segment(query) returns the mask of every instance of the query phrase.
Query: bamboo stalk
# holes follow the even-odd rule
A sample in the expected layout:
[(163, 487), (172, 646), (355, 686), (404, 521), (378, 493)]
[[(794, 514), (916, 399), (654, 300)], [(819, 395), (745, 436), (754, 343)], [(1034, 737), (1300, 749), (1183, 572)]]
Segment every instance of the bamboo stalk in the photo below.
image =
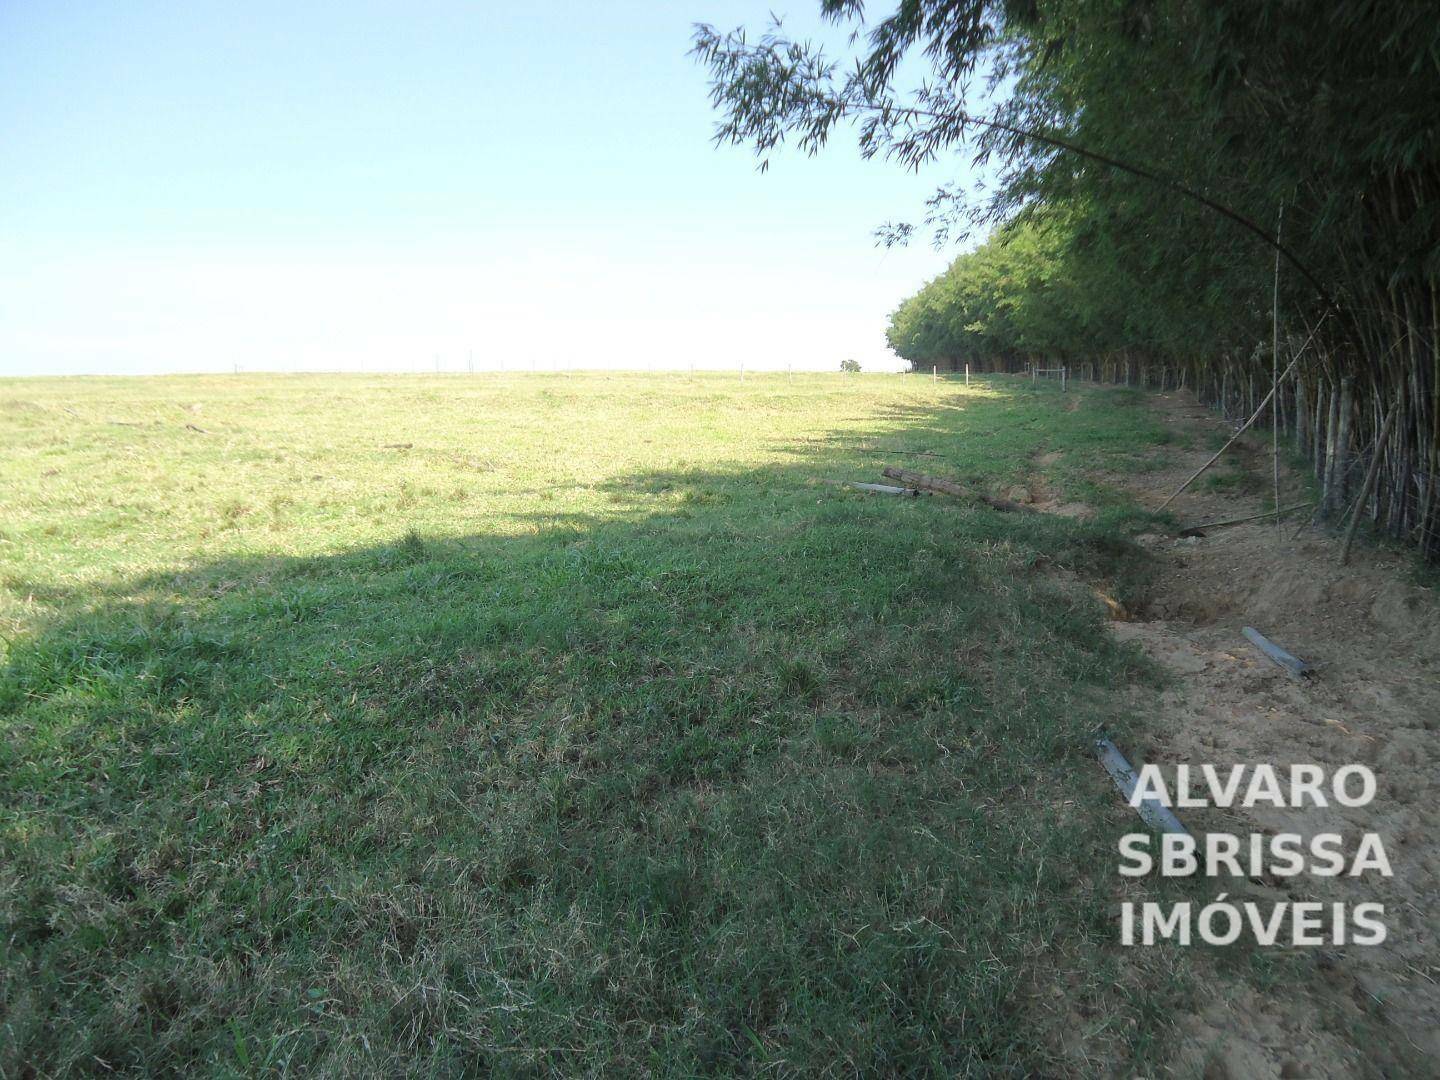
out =
[[(1274, 393), (1273, 388), (1250, 417), (1220, 450), (1194, 473), (1162, 503), (1158, 509), (1162, 511), (1192, 483), (1215, 463), (1257, 420)], [(1298, 354), (1287, 367), (1284, 374), (1288, 375), (1300, 358)]]
[(1189, 527), (1181, 531), (1180, 535), (1184, 536), (1196, 534), (1208, 529), (1239, 524), (1275, 516), (1278, 522), (1282, 517), (1295, 510), (1304, 508), (1314, 504), (1314, 500), (1307, 500), (1277, 510), (1273, 509), (1256, 514), (1235, 518), (1209, 522)]
[(1390, 408), (1378, 435), (1372, 458), (1345, 535), (1340, 556), (1340, 566), (1348, 565), (1352, 545), (1364, 507), (1378, 476), (1385, 449), (1395, 418), (1400, 410), (1400, 403), (1398, 399)]
[(1323, 516), (1335, 505), (1334, 484), (1335, 461), (1337, 452), (1336, 444), (1339, 410), (1339, 391), (1332, 383), (1330, 395), (1329, 410), (1326, 431), (1326, 451), (1322, 479), (1322, 498), (1320, 511)]
[[(1279, 423), (1279, 404), (1278, 397), (1280, 381), (1278, 373), (1279, 331), (1278, 305), (1279, 301), (1280, 259), (1277, 251), (1275, 262), (1272, 302), (1272, 339), (1271, 362), (1272, 385), (1270, 397), (1275, 399), (1271, 405), (1273, 504), (1278, 508), (1280, 504)], [(1283, 224), (1284, 206), (1282, 201), (1279, 210), (1277, 224), (1277, 241), (1280, 236)], [(1277, 512), (1275, 523), (1277, 540), (1280, 536), (1281, 518)]]
[(1345, 494), (1349, 487), (1349, 476), (1351, 465), (1350, 449), (1354, 408), (1354, 376), (1344, 376), (1341, 381), (1339, 407), (1338, 429), (1336, 439), (1336, 460), (1333, 480), (1336, 486), (1335, 503), (1337, 507), (1345, 503)]

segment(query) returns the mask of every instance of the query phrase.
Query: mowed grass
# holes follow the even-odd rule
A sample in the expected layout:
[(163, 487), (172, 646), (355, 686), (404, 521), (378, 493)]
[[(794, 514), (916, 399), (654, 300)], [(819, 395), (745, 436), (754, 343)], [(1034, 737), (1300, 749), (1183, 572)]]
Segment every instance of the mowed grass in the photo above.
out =
[(1109, 688), (1135, 676), (1137, 660), (1106, 636), (1102, 608), (1078, 578), (1133, 590), (1144, 574), (1122, 505), (1089, 524), (1043, 515), (1004, 515), (951, 500), (865, 496), (835, 485), (900, 463), (1002, 491), (1038, 469), (1123, 462), (1162, 432), (1120, 392), (1070, 394), (1001, 377), (965, 386), (911, 377), (594, 375), (563, 377), (200, 377), (0, 381), (0, 634), (0, 1073), (417, 1074), (879, 1072), (1017, 1075), (1056, 1067), (1061, 1043), (1132, 1052), (1154, 1034), (1155, 996), (1116, 990), (1114, 837), (1131, 823), (1087, 751), (1099, 723), (1125, 730)]

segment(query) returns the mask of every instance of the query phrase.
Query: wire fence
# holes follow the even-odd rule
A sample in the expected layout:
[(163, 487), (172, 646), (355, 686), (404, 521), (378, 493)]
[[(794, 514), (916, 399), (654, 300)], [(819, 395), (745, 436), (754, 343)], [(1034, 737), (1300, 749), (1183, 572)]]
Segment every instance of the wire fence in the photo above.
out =
[(748, 376), (779, 375), (787, 377), (826, 375), (850, 376), (897, 375), (910, 374), (911, 370), (890, 367), (852, 370), (808, 364), (758, 363), (739, 361), (729, 364), (711, 362), (671, 363), (651, 363), (632, 365), (591, 364), (546, 358), (514, 358), (485, 361), (470, 357), (457, 361), (436, 355), (425, 361), (415, 358), (402, 363), (361, 359), (352, 363), (309, 363), (249, 364), (238, 362), (232, 364), (233, 374), (297, 374), (482, 375), (531, 373), (562, 374), (598, 373), (711, 374), (731, 374), (743, 380)]
[(1031, 368), (1032, 384), (1037, 384), (1040, 378), (1058, 379), (1062, 392), (1066, 389), (1069, 377), (1068, 372), (1068, 367), (1046, 368), (1035, 366)]

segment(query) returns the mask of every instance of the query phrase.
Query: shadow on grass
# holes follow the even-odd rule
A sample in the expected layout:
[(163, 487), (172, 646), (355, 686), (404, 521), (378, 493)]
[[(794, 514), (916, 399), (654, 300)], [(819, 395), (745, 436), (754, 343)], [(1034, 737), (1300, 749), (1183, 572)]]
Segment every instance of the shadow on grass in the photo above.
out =
[[(1019, 1075), (1058, 1066), (1060, 1033), (1037, 1002), (1061, 976), (1071, 1001), (1124, 1014), (1107, 912), (1114, 803), (1085, 751), (1086, 735), (1114, 709), (1104, 689), (1135, 674), (1135, 661), (1104, 634), (1100, 604), (1050, 570), (1112, 578), (1134, 573), (1137, 555), (1110, 524), (1007, 516), (945, 502), (862, 496), (823, 482), (879, 467), (828, 445), (796, 462), (757, 470), (646, 472), (608, 482), (612, 513), (536, 515), (532, 535), (426, 537), (397, 526), (395, 542), (318, 558), (223, 558), (113, 585), (13, 647), (0, 684), (0, 894), (6, 923), (0, 1073), (24, 1070), (432, 1072), (845, 1070)], [(961, 413), (946, 411), (884, 438), (954, 443)], [(978, 479), (1005, 475), (994, 453), (967, 466)]]

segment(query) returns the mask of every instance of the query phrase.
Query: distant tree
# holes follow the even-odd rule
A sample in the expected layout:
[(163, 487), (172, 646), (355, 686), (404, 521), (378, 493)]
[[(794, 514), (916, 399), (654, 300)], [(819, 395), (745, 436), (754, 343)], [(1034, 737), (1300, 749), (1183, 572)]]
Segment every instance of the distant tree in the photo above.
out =
[[(1440, 30), (1433, 5), (1406, 0), (1121, 0), (889, 0), (818, 0), (822, 16), (855, 30), (839, 55), (785, 35), (777, 22), (761, 34), (698, 27), (693, 51), (709, 68), (719, 141), (750, 145), (762, 161), (786, 144), (814, 154), (851, 124), (862, 154), (913, 168), (962, 152), (997, 176), (985, 192), (945, 184), (929, 199), (921, 222), (883, 225), (881, 239), (897, 243), (926, 228), (938, 244), (978, 229), (990, 238), (896, 310), (888, 330), (893, 349), (919, 366), (964, 360), (1015, 368), (1032, 358), (1069, 356), (1112, 378), (1189, 387), (1234, 415), (1252, 412), (1303, 341), (1303, 354), (1273, 400), (1301, 450), (1315, 458), (1327, 512), (1336, 513), (1356, 496), (1354, 458), (1368, 453), (1390, 408), (1400, 412), (1365, 510), (1374, 522), (1440, 560), (1440, 163)], [(1290, 332), (1272, 349), (1271, 298), (1278, 272), (1278, 309)]]
[(861, 371), (861, 366), (859, 362), (853, 359), (846, 359), (841, 362), (840, 366), (841, 372), (853, 373), (857, 373)]

